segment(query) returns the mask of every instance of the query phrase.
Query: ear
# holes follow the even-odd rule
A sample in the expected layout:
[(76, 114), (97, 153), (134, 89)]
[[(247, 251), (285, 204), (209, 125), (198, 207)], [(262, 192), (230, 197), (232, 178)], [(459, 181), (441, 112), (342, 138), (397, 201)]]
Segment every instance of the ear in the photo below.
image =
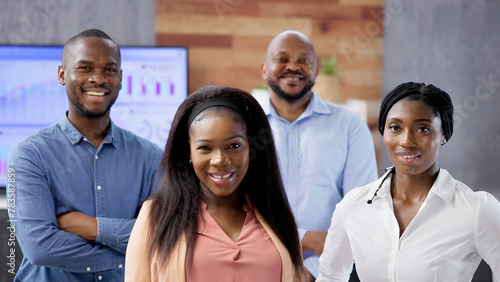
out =
[(264, 61), (261, 65), (261, 77), (265, 80), (267, 80), (267, 67)]
[(63, 65), (60, 65), (58, 68), (58, 79), (60, 84), (64, 86), (65, 84), (65, 70)]
[[(191, 153), (191, 149), (189, 149), (189, 164), (192, 164)], [(191, 143), (189, 139), (188, 140), (189, 148), (191, 145)]]
[(122, 69), (120, 69), (119, 74), (120, 83), (119, 90), (121, 90), (123, 85), (122, 84), (122, 77), (123, 73)]

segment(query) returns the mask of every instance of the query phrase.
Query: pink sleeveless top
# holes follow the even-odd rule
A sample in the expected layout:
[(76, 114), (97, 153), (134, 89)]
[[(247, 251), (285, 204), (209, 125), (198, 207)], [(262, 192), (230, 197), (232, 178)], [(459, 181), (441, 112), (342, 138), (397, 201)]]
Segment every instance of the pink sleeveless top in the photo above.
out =
[(197, 234), (198, 236), (193, 255), (193, 262), (191, 270), (186, 272), (187, 282), (212, 282), (227, 281), (250, 282), (258, 281), (261, 282), (277, 282), (281, 281), (282, 265), (281, 257), (274, 243), (246, 204), (243, 207), (246, 213), (245, 221), (238, 239), (234, 243), (219, 226), (206, 210), (207, 206), (204, 202), (201, 202), (202, 211), (201, 211)]

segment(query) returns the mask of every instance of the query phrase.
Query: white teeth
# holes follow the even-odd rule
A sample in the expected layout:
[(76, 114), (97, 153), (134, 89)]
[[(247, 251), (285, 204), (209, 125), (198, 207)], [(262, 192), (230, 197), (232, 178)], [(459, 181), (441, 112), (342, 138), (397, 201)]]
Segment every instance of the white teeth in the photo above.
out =
[(90, 95), (97, 96), (103, 96), (106, 94), (103, 92), (98, 92), (90, 91), (85, 92)]
[(293, 81), (298, 81), (301, 79), (297, 77), (286, 77), (283, 79)]
[(226, 175), (213, 175), (212, 173), (212, 177), (219, 179), (225, 179), (229, 177), (230, 177), (231, 173), (230, 173)]
[(406, 155), (402, 157), (406, 159), (416, 158), (418, 156), (414, 155), (412, 156), (408, 155)]

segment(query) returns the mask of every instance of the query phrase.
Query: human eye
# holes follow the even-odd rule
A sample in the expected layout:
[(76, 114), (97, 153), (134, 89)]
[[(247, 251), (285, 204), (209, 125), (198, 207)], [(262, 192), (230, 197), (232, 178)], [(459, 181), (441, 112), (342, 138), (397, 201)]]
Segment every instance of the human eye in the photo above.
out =
[(301, 64), (311, 64), (311, 60), (308, 58), (300, 58), (299, 60), (298, 58), (298, 63)]
[(229, 148), (232, 149), (236, 149), (241, 147), (242, 145), (239, 143), (234, 143), (230, 145)]
[(107, 68), (106, 71), (114, 73), (118, 71), (117, 70), (116, 68)]
[(392, 131), (396, 131), (400, 130), (400, 127), (396, 124), (392, 124), (388, 125), (388, 128)]
[(431, 128), (427, 126), (421, 126), (417, 128), (417, 131), (420, 132), (425, 133), (429, 133), (431, 130)]
[(288, 58), (282, 56), (278, 56), (274, 58), (274, 61), (278, 63), (284, 63), (288, 62)]
[(210, 150), (210, 147), (205, 145), (201, 145), (197, 147), (196, 146), (196, 150), (201, 151), (206, 151)]
[(91, 69), (89, 66), (81, 65), (79, 66), (77, 66), (77, 70), (87, 71)]

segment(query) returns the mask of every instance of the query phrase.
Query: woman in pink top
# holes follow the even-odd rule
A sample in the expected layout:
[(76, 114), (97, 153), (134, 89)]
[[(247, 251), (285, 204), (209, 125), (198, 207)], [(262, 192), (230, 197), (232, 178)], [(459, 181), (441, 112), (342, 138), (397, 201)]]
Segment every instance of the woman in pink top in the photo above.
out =
[(296, 225), (284, 191), (270, 127), (267, 118), (256, 100), (244, 91), (228, 87), (206, 86), (191, 94), (182, 104), (175, 115), (160, 168), (162, 173), (158, 193), (144, 204), (131, 234), (126, 254), (125, 281), (204, 281), (236, 281), (240, 282), (261, 281), (304, 281), (301, 251)]

